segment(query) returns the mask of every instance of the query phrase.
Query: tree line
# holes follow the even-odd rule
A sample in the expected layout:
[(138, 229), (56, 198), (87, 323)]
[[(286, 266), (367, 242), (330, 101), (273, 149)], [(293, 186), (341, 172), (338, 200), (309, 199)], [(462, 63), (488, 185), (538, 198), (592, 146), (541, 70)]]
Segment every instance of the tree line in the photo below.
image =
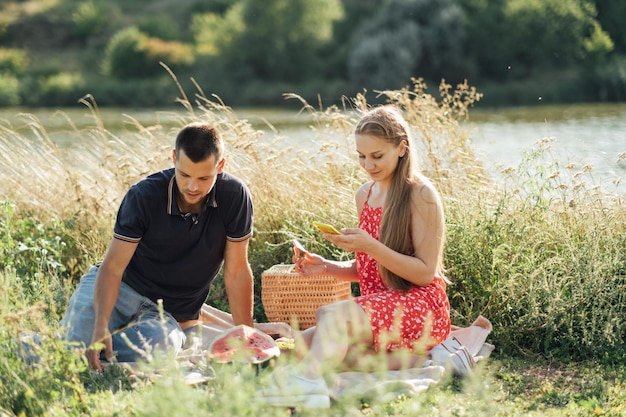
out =
[(232, 105), (281, 105), (284, 93), (293, 92), (315, 102), (319, 96), (327, 103), (338, 102), (344, 97), (364, 91), (392, 90), (410, 84), (412, 78), (422, 78), (436, 87), (442, 78), (452, 85), (467, 80), (485, 93), (484, 101), (496, 105), (528, 104), (541, 95), (543, 102), (610, 101), (626, 100), (626, 32), (621, 29), (626, 15), (626, 2), (619, 0), (207, 0), (152, 1), (124, 0), (65, 0), (53, 2), (42, 1), (0, 1), (0, 106), (71, 106), (86, 94), (92, 94), (101, 105), (160, 106), (171, 103), (178, 92), (172, 76), (185, 86), (202, 89)]

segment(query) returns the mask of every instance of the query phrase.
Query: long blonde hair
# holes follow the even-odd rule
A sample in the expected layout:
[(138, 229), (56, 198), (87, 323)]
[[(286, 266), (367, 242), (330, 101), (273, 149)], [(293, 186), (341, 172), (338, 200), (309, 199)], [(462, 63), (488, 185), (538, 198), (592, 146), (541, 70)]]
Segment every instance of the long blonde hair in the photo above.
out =
[[(377, 137), (398, 146), (405, 140), (409, 149), (400, 157), (385, 200), (379, 236), (379, 241), (395, 251), (404, 254), (411, 254), (413, 247), (411, 239), (411, 195), (412, 185), (424, 182), (419, 172), (415, 159), (409, 126), (399, 110), (390, 104), (373, 108), (363, 115), (355, 129), (355, 134), (363, 134)], [(379, 264), (379, 269), (384, 283), (390, 288), (407, 292), (415, 285)], [(443, 240), (439, 249), (438, 274), (443, 274)]]

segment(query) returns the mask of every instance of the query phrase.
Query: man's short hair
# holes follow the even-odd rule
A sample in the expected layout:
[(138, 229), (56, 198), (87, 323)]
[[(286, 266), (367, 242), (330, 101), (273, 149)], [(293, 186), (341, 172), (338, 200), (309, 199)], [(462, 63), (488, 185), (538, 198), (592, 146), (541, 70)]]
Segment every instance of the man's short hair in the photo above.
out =
[(187, 125), (179, 132), (176, 139), (175, 150), (177, 157), (181, 148), (190, 160), (195, 163), (205, 160), (215, 154), (217, 163), (222, 160), (224, 152), (224, 143), (220, 133), (215, 128), (208, 124), (200, 122), (195, 122)]

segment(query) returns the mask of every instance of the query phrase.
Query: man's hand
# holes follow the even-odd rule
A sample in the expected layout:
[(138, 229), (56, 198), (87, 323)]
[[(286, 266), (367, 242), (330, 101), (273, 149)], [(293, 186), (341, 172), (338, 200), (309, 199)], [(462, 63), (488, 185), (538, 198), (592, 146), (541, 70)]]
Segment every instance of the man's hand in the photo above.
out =
[(100, 358), (100, 354), (104, 349), (106, 360), (110, 362), (114, 360), (111, 335), (108, 328), (111, 313), (117, 301), (123, 274), (139, 243), (123, 241), (113, 237), (103, 261), (98, 270), (94, 290), (94, 309), (95, 317), (91, 343), (87, 352), (89, 367), (102, 372), (103, 368)]
[(104, 350), (106, 359), (110, 364), (114, 360), (111, 335), (107, 329), (95, 328), (92, 337), (92, 341), (87, 352), (88, 361), (90, 368), (102, 372), (104, 368), (100, 359), (101, 352)]

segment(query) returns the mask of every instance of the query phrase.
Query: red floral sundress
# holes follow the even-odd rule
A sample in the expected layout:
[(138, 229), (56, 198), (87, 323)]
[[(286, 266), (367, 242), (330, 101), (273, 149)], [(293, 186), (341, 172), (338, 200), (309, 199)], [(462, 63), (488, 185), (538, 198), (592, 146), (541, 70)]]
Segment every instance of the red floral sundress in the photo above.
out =
[[(359, 304), (369, 316), (374, 338), (374, 347), (376, 351), (385, 350), (389, 351), (405, 348), (421, 352), (425, 352), (446, 339), (450, 332), (450, 306), (446, 291), (446, 283), (442, 277), (436, 275), (431, 284), (425, 287), (415, 286), (407, 292), (390, 289), (383, 283), (376, 261), (364, 252), (356, 252), (355, 256), (361, 295), (353, 299)], [(380, 224), (382, 217), (382, 207), (372, 208), (368, 203), (371, 187), (359, 218), (359, 227), (378, 240)]]

